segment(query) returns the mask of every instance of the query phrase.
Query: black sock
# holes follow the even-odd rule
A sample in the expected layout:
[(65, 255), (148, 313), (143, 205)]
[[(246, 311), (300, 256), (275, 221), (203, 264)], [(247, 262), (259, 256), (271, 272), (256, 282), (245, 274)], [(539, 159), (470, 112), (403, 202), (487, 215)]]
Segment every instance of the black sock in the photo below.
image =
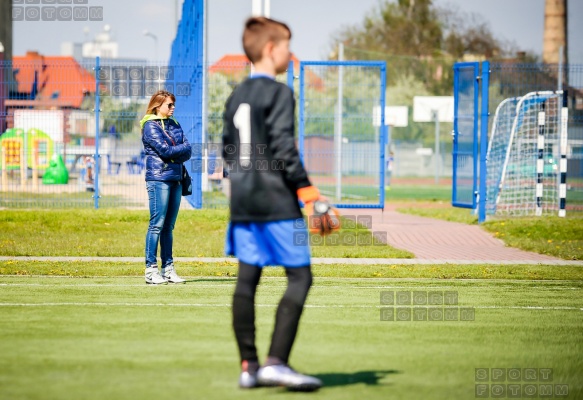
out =
[(232, 316), (232, 322), (240, 354), (241, 361), (246, 361), (250, 362), (258, 360), (255, 342), (255, 316), (254, 301), (256, 290), (261, 274), (261, 269), (257, 267), (240, 262), (237, 283), (233, 297)]
[(298, 268), (286, 268), (286, 273), (288, 280), (288, 286), (278, 306), (276, 314), (276, 320), (270, 348), (268, 355), (271, 360), (279, 359), (280, 363), (287, 364), (292, 347), (296, 336), (300, 318), (302, 314), (305, 301), (310, 287), (312, 283), (312, 274), (309, 266)]
[(260, 366), (258, 360), (243, 360), (242, 363), (242, 370), (250, 373), (253, 374), (257, 372)]

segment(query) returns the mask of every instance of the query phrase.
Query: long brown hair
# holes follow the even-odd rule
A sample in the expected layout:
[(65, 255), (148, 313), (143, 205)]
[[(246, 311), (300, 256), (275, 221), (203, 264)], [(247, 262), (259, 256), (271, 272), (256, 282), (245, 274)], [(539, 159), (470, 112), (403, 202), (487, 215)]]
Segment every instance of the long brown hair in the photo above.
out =
[(146, 114), (157, 114), (158, 108), (163, 104), (167, 97), (170, 97), (174, 103), (176, 101), (175, 97), (172, 93), (165, 90), (160, 90), (151, 96), (147, 109)]

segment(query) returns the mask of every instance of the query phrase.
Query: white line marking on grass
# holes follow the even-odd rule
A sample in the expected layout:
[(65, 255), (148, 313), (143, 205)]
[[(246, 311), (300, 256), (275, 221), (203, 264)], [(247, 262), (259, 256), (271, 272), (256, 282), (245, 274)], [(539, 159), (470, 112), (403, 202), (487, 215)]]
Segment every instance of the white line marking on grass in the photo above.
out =
[[(509, 306), (505, 307), (495, 306), (470, 306), (468, 308), (485, 309), (515, 309), (538, 310), (578, 310), (583, 311), (583, 308), (579, 307), (558, 306), (554, 307), (532, 306)], [(462, 307), (467, 307), (469, 306), (459, 306)]]
[[(232, 304), (215, 304), (193, 303), (106, 303), (102, 302), (98, 303), (84, 302), (52, 302), (50, 303), (0, 303), (0, 307), (42, 307), (65, 306), (78, 306), (83, 307), (87, 306), (110, 307), (159, 307), (163, 306), (172, 307), (226, 307), (230, 308)], [(445, 306), (414, 306), (408, 305), (402, 307), (413, 308), (463, 308), (486, 309), (511, 309), (534, 310), (572, 310), (583, 311), (583, 307), (555, 306), (557, 307), (531, 306), (477, 306), (467, 305)], [(378, 305), (305, 305), (306, 308), (351, 308), (362, 309), (381, 308), (390, 307), (387, 305)], [(257, 307), (277, 307), (277, 304), (256, 304)]]
[[(435, 290), (454, 289), (459, 290), (460, 286), (365, 286), (331, 285), (315, 285), (310, 290), (329, 289), (368, 289), (372, 290), (383, 289), (394, 289)], [(61, 287), (118, 287), (122, 288), (127, 287), (152, 287), (145, 284), (101, 284), (97, 283), (91, 284), (84, 283), (76, 284), (56, 284), (50, 283), (0, 283), (0, 286), (31, 287), (44, 287), (57, 289)], [(196, 282), (187, 282), (187, 285), (171, 285), (171, 287), (187, 287), (196, 285), (196, 288), (230, 288), (235, 286), (235, 282), (230, 282), (222, 284), (207, 284)], [(498, 285), (494, 288), (491, 286), (481, 286), (463, 287), (471, 290), (480, 289), (503, 289), (515, 286), (512, 285)], [(556, 286), (534, 286), (529, 289), (552, 289), (557, 290)], [(583, 290), (583, 287), (561, 287), (560, 290)], [(259, 287), (280, 288), (286, 288), (286, 285), (264, 285)]]
[[(571, 283), (576, 282), (581, 283), (581, 280), (575, 279), (534, 279), (530, 280), (524, 279), (507, 279), (487, 278), (483, 279), (477, 278), (444, 279), (436, 278), (393, 278), (377, 277), (371, 278), (314, 276), (315, 283), (313, 287), (324, 287), (328, 285), (319, 285), (317, 280), (327, 281), (336, 280), (341, 282), (344, 281), (368, 282), (377, 281), (381, 282), (386, 281), (393, 282), (397, 281), (414, 282), (424, 282), (457, 283), (462, 282), (476, 285), (486, 283), (510, 283), (530, 285), (530, 284), (551, 283)], [(144, 279), (140, 276), (86, 276), (80, 277), (48, 275), (0, 275), (0, 279), (5, 278), (45, 279), (61, 279), (66, 280), (77, 279), (81, 280), (92, 279)], [(182, 276), (189, 283), (198, 283), (197, 280), (203, 280), (210, 279), (218, 281), (230, 281), (234, 284), (237, 277), (224, 277), (222, 278), (210, 276)], [(285, 281), (287, 277), (278, 277), (262, 276), (261, 281), (276, 281), (278, 280)]]
[(146, 285), (140, 284), (59, 284), (55, 285), (55, 284), (18, 283), (0, 283), (0, 286), (20, 286), (43, 287), (53, 288), (68, 287), (143, 287)]
[(51, 303), (0, 303), (0, 306), (29, 307), (41, 307), (48, 306), (46, 307), (61, 306), (82, 306), (80, 307), (88, 306), (111, 307), (159, 307), (163, 306), (180, 307), (231, 307), (231, 304), (214, 304), (192, 303), (101, 303), (79, 302), (53, 302)]

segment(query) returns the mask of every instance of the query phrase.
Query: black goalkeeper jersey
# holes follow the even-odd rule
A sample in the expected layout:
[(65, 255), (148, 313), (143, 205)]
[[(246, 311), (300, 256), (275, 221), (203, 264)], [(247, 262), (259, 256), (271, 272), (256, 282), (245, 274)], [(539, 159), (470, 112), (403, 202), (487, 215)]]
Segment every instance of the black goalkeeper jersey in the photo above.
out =
[(223, 140), (223, 158), (229, 169), (231, 184), (230, 208), (232, 221), (249, 222), (253, 221), (260, 222), (293, 219), (302, 217), (298, 202), (297, 189), (311, 185), (306, 172), (301, 162), (294, 140), (294, 113), (295, 103), (292, 90), (285, 85), (267, 77), (257, 77), (248, 79), (235, 88), (225, 105)]

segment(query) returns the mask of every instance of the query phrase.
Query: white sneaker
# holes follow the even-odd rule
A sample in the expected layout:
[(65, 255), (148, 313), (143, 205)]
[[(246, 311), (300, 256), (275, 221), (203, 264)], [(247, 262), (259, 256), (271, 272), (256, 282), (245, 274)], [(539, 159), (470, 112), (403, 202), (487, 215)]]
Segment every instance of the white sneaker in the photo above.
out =
[(322, 382), (317, 378), (311, 376), (300, 374), (287, 365), (283, 364), (279, 365), (266, 366), (259, 369), (257, 375), (257, 383), (263, 386), (284, 386), (291, 390), (302, 391), (313, 391), (318, 389), (322, 386)]
[(257, 380), (257, 374), (259, 366), (258, 362), (253, 362), (251, 366), (248, 360), (244, 360), (241, 365), (242, 369), (239, 380), (239, 388), (246, 389), (255, 388), (259, 386)]
[(167, 266), (162, 268), (162, 275), (164, 280), (165, 280), (169, 283), (183, 283), (186, 281), (177, 275), (173, 264), (171, 264)]
[(257, 377), (257, 373), (251, 373), (246, 371), (242, 371), (239, 380), (239, 387), (245, 389), (258, 387)]
[(155, 284), (153, 285), (162, 284), (166, 284), (167, 282), (160, 274), (157, 266), (153, 266), (149, 267), (146, 267), (145, 272), (145, 280), (147, 284)]

